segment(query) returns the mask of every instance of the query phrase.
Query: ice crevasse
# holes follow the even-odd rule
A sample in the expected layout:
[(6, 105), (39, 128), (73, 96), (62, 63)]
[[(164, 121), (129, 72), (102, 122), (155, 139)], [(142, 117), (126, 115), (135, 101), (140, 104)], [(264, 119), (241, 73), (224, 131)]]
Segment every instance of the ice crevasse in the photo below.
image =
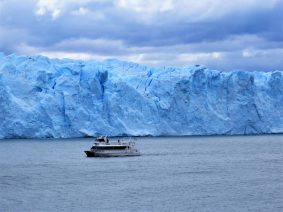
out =
[(64, 138), (94, 136), (104, 134), (112, 136), (125, 135), (141, 136), (146, 135), (195, 135), (283, 133), (283, 71), (264, 72), (239, 70), (224, 72), (208, 69), (203, 66), (193, 65), (180, 68), (169, 67), (157, 68), (113, 59), (104, 61), (89, 61), (65, 59), (51, 59), (42, 56), (6, 55), (0, 53), (0, 138)]

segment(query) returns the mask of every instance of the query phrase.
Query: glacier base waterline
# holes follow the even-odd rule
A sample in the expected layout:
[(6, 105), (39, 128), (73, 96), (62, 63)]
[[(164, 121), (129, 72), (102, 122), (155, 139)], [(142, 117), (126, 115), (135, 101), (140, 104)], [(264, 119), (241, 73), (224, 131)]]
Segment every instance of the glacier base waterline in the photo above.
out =
[(88, 61), (65, 59), (51, 59), (41, 56), (8, 55), (0, 54), (0, 138), (65, 138), (94, 136), (104, 134), (111, 136), (128, 135), (138, 136), (149, 135), (156, 136), (167, 135), (217, 135), (283, 133), (283, 71), (263, 72), (252, 72), (239, 70), (227, 72), (223, 72), (206, 68), (202, 66), (194, 65), (178, 68), (171, 67), (155, 68), (128, 62), (116, 60), (96, 61)]

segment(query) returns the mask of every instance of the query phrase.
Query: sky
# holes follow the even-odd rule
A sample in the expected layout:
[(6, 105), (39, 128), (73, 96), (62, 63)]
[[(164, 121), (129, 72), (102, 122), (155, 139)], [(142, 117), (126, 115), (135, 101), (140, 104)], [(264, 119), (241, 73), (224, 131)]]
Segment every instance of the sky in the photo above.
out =
[(176, 66), (181, 67), (192, 64), (200, 64), (212, 69), (227, 70), (239, 69), (264, 71), (283, 70), (283, 0), (232, 0), (228, 1), (216, 0), (104, 0), (0, 0), (0, 51), (6, 54), (14, 53), (32, 55), (43, 55), (53, 58), (93, 59), (98, 60), (113, 58), (155, 66)]

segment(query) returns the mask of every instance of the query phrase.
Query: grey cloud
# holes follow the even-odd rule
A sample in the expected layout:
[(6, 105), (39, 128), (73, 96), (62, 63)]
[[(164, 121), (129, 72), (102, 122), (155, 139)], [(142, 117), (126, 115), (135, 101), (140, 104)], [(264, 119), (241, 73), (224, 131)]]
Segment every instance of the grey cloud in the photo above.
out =
[[(57, 51), (94, 54), (106, 57), (131, 58), (139, 56), (139, 62), (160, 65), (184, 65), (191, 60), (180, 59), (179, 55), (186, 54), (203, 54), (217, 52), (222, 53), (220, 58), (201, 57), (195, 62), (221, 69), (241, 68), (265, 70), (278, 68), (283, 69), (282, 65), (279, 59), (283, 48), (283, 12), (283, 3), (279, 1), (273, 8), (261, 9), (255, 8), (251, 10), (239, 12), (238, 10), (219, 17), (197, 21), (189, 21), (190, 17), (175, 17), (173, 12), (165, 13), (156, 16), (149, 22), (145, 21), (134, 12), (129, 12), (116, 8), (113, 1), (98, 1), (86, 3), (82, 5), (90, 11), (83, 16), (72, 15), (71, 11), (79, 9), (79, 4), (70, 5), (57, 20), (52, 20), (49, 15), (41, 16), (36, 16), (36, 0), (25, 1), (25, 4), (19, 4), (14, 0), (3, 2), (0, 17), (0, 50), (9, 53), (15, 52), (28, 53), (26, 49), (34, 49), (32, 53), (48, 51), (55, 52)], [(256, 54), (244, 58), (243, 53), (247, 48), (257, 52), (265, 52), (265, 54)]]

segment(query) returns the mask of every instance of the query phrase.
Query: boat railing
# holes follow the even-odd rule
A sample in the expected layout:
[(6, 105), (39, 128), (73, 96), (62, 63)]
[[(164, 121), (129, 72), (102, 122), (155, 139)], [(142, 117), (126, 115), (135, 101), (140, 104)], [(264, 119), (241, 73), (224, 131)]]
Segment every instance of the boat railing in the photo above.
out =
[[(135, 146), (135, 141), (133, 141), (137, 139), (134, 138), (134, 139), (131, 137), (127, 138), (124, 138), (118, 139), (117, 143), (120, 145), (124, 145)], [(112, 144), (109, 141), (108, 136), (100, 136), (96, 138), (94, 144), (96, 146), (102, 144), (100, 143), (107, 144)]]

